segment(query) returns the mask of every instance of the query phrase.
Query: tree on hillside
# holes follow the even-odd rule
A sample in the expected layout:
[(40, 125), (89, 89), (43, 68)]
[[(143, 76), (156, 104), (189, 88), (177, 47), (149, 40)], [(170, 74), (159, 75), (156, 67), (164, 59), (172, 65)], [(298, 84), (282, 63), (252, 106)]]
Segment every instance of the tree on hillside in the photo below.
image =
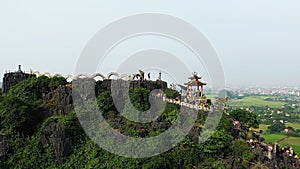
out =
[(238, 139), (237, 141), (236, 139), (231, 147), (231, 149), (235, 159), (233, 164), (234, 166), (238, 166), (240, 168), (247, 168), (249, 164), (249, 160), (250, 162), (255, 156), (255, 155), (249, 148), (249, 146), (246, 141), (242, 139)]
[[(211, 137), (208, 138), (204, 143), (199, 145), (200, 147), (203, 146), (203, 151), (206, 153), (223, 153), (227, 151), (228, 149), (228, 147), (233, 139), (233, 138), (229, 132), (224, 130), (215, 130), (214, 132), (213, 130)], [(200, 140), (204, 138), (199, 137)], [(205, 135), (205, 133), (202, 134)], [(206, 131), (209, 132), (211, 131)]]
[(102, 91), (104, 92), (101, 92), (99, 96), (97, 98), (97, 103), (99, 107), (99, 109), (104, 113), (102, 114), (106, 114), (110, 112), (111, 111), (116, 111), (113, 101), (113, 99), (111, 95), (111, 92), (107, 91)]
[(50, 78), (46, 76), (40, 76), (38, 77), (33, 77), (25, 80), (12, 87), (9, 91), (8, 94), (9, 95), (19, 96), (23, 101), (29, 101), (40, 100), (46, 94), (52, 91), (61, 85), (65, 85), (67, 83), (64, 77), (56, 77)]
[(66, 85), (67, 83), (67, 81), (64, 77), (56, 76), (51, 78), (50, 77), (50, 81), (49, 86), (51, 90), (55, 90), (58, 86), (62, 85)]
[(149, 100), (150, 90), (142, 88), (139, 88), (135, 89), (130, 89), (129, 92), (129, 97), (132, 104), (137, 110), (142, 111), (147, 111), (150, 107), (151, 106), (149, 102)]
[(285, 124), (284, 124), (280, 122), (277, 122), (272, 125), (268, 127), (268, 131), (271, 133), (279, 133), (283, 131), (286, 127)]
[(2, 132), (4, 130), (10, 133), (15, 132), (20, 133), (24, 135), (31, 135), (42, 119), (41, 120), (42, 115), (39, 109), (43, 100), (43, 98), (46, 94), (50, 92), (56, 88), (60, 85), (66, 84), (66, 80), (61, 77), (57, 77), (51, 78), (44, 76), (34, 77), (25, 80), (19, 83), (10, 89), (7, 95), (3, 96), (3, 99), (0, 104), (0, 110), (1, 128)]
[(229, 114), (234, 120), (238, 120), (239, 121), (243, 124), (248, 126), (249, 127), (257, 128), (259, 127), (259, 123), (257, 119), (257, 115), (252, 112), (246, 111), (248, 110), (240, 109), (237, 109), (230, 111)]
[(180, 94), (178, 94), (180, 93), (175, 90), (168, 88), (165, 90), (165, 93), (167, 97), (168, 98), (173, 99), (177, 99), (175, 98), (179, 97)]
[(38, 110), (36, 107), (29, 102), (25, 102), (19, 98), (15, 96), (6, 96), (0, 104), (0, 108), (1, 130), (5, 131), (5, 133), (12, 133), (17, 132), (23, 135), (31, 135), (33, 132), (39, 119)]

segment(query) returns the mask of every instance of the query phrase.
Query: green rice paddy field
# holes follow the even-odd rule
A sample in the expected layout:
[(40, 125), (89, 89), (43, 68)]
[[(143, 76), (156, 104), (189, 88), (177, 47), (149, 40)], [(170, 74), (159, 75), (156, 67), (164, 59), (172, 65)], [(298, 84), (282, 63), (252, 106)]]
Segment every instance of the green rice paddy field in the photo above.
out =
[(228, 101), (228, 105), (232, 107), (242, 107), (240, 106), (247, 107), (254, 106), (259, 107), (263, 107), (268, 106), (274, 108), (280, 108), (280, 107), (285, 105), (286, 104), (285, 102), (269, 101), (263, 99), (268, 98), (270, 97), (260, 96), (249, 96), (251, 97), (246, 97), (242, 99), (236, 99), (230, 100)]
[[(297, 154), (300, 154), (300, 137), (291, 137), (284, 134), (264, 134), (263, 137), (265, 138), (265, 142), (268, 143), (273, 143), (278, 142), (281, 146), (285, 146), (288, 145), (292, 146)], [(286, 126), (290, 126), (294, 128), (295, 129), (300, 129), (300, 124), (291, 123), (287, 123)], [(266, 131), (268, 125), (260, 125), (260, 130)]]
[[(237, 107), (235, 108), (244, 107), (251, 107), (249, 106), (263, 107), (268, 106), (272, 108), (279, 108), (285, 105), (286, 104), (285, 102), (269, 101), (265, 100), (265, 98), (271, 98), (268, 96), (250, 96), (242, 99), (235, 99), (229, 100), (227, 104), (228, 104), (229, 107)], [(296, 153), (300, 154), (300, 137), (290, 137), (284, 134), (264, 134), (263, 137), (265, 138), (265, 142), (268, 143), (273, 143), (278, 142), (282, 146), (289, 145), (293, 147)], [(300, 124), (292, 123), (287, 123), (286, 126), (290, 126), (294, 128), (295, 129), (300, 129)], [(267, 130), (268, 125), (261, 124), (259, 128), (260, 130), (265, 131)], [(209, 94), (208, 98), (213, 98), (213, 96)]]

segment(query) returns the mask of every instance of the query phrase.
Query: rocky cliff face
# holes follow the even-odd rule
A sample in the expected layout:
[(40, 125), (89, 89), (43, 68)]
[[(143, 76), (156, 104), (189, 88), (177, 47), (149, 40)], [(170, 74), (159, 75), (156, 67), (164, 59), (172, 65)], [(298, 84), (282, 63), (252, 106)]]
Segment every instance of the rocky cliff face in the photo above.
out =
[[(255, 162), (264, 166), (271, 169), (276, 168), (280, 168), (280, 169), (284, 168), (288, 168), (290, 169), (295, 168), (293, 165), (293, 158), (291, 158), (283, 152), (277, 152), (276, 154), (272, 154), (272, 158), (270, 160), (267, 156), (268, 152), (265, 148), (263, 144), (260, 146), (259, 146), (252, 150), (254, 152), (255, 156)], [(238, 166), (233, 167), (238, 169)]]
[(50, 122), (50, 123), (46, 125), (46, 126), (43, 130), (40, 136), (40, 142), (43, 148), (47, 148), (49, 147), (53, 149), (55, 154), (56, 159), (59, 164), (62, 164), (72, 152), (72, 147), (71, 136), (67, 135), (66, 131), (62, 123), (58, 122)]
[(2, 160), (2, 161), (8, 158), (9, 154), (9, 137), (6, 135), (0, 135), (0, 160)]
[(13, 73), (8, 73), (4, 74), (3, 81), (2, 91), (3, 93), (7, 93), (11, 87), (15, 86), (18, 83), (22, 81), (31, 77), (35, 77), (37, 75), (32, 74), (29, 74), (21, 72), (15, 72)]
[[(129, 81), (129, 88), (143, 88), (147, 89), (151, 91), (155, 89), (166, 89), (167, 87), (167, 82), (163, 81), (150, 81), (146, 80), (142, 81), (139, 80)], [(103, 89), (107, 90), (111, 90), (111, 88), (112, 80), (105, 80), (103, 81), (97, 81), (97, 86), (101, 87)]]
[(72, 89), (72, 88), (68, 86), (59, 86), (58, 88), (51, 92), (46, 95), (44, 101), (46, 106), (45, 106), (47, 110), (45, 111), (50, 115), (58, 114), (60, 115), (64, 115), (70, 113), (73, 109)]
[[(83, 131), (77, 132), (79, 133), (74, 132), (74, 127), (68, 127), (58, 120), (49, 122), (40, 130), (42, 132), (37, 136), (41, 149), (45, 150), (47, 149), (51, 149), (58, 164), (63, 164), (73, 152), (73, 150), (76, 145), (77, 136), (81, 134), (84, 135)], [(61, 86), (48, 93), (45, 92), (43, 107), (47, 116), (56, 115), (68, 115), (73, 109), (73, 90), (71, 86)], [(161, 115), (157, 120), (146, 126), (142, 124), (134, 124), (128, 121), (119, 115), (114, 114), (114, 118), (109, 119), (115, 128), (120, 130), (120, 132), (126, 132), (126, 127), (123, 131), (122, 126), (128, 126), (132, 129), (137, 130), (139, 136), (144, 137), (148, 136), (151, 131), (167, 130), (170, 126)], [(284, 154), (280, 154), (274, 158), (270, 159), (266, 158), (265, 144), (252, 150), (254, 151), (256, 157), (254, 162), (260, 162), (263, 166), (267, 166), (269, 168), (293, 168), (291, 158), (290, 158)], [(112, 80), (107, 80), (95, 82), (94, 78), (86, 81), (81, 79), (74, 83), (83, 93), (82, 99), (88, 99), (94, 95), (93, 91), (107, 90), (111, 89)], [(167, 89), (167, 83), (162, 81), (131, 81), (129, 84), (129, 88), (145, 88), (150, 90), (159, 89)], [(0, 135), (0, 160), (8, 160), (10, 148), (9, 145), (10, 137), (6, 135)], [(189, 133), (191, 138), (195, 143), (199, 143), (199, 134), (201, 130), (201, 127), (194, 126)], [(29, 78), (25, 76), (26, 77), (12, 78), (6, 79), (9, 88), (23, 78)], [(225, 157), (231, 162), (235, 160), (230, 154), (229, 156)], [(233, 162), (231, 168), (238, 168), (241, 166), (235, 166)], [(117, 88), (124, 88), (121, 85)], [(204, 113), (203, 111), (198, 113)]]

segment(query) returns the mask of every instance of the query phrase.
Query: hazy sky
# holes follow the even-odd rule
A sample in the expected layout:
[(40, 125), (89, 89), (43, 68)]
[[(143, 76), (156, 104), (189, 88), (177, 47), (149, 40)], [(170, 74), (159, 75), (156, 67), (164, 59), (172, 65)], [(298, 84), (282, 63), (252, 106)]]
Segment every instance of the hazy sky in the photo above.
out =
[[(15, 71), (18, 64), (22, 64), (24, 69), (29, 71), (30, 69), (53, 73), (73, 74), (77, 60), (83, 48), (87, 42), (95, 33), (108, 24), (123, 17), (141, 13), (160, 13), (169, 14), (184, 19), (198, 28), (211, 42), (216, 49), (222, 63), (226, 79), (228, 85), (290, 85), (300, 85), (300, 0), (251, 0), (201, 1), (155, 0), (147, 1), (135, 0), (121, 1), (109, 0), (104, 1), (96, 0), (86, 0), (82, 1), (70, 0), (63, 1), (59, 0), (44, 1), (38, 0), (0, 0), (0, 7), (0, 73), (2, 74), (7, 70)], [(191, 65), (197, 71), (202, 71)]]

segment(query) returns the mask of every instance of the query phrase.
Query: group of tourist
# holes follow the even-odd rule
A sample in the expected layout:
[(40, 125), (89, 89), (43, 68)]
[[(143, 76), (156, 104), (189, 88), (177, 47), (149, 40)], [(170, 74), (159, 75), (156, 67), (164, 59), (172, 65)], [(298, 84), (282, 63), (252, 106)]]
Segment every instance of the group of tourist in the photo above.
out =
[(277, 143), (273, 144), (275, 145), (269, 144), (267, 144), (257, 139), (249, 139), (247, 142), (249, 146), (253, 151), (258, 148), (259, 149), (263, 152), (263, 156), (266, 157), (267, 160), (270, 161), (273, 159), (280, 160), (282, 161), (286, 164), (290, 164), (296, 168), (299, 168), (299, 157), (295, 152), (291, 146), (285, 146), (281, 148), (279, 144)]
[[(282, 147), (277, 143), (273, 144), (275, 145), (269, 144), (264, 143), (264, 139), (261, 135), (262, 130), (260, 133), (254, 132), (253, 131), (253, 136), (252, 138), (247, 140), (247, 143), (252, 151), (256, 154), (256, 159), (257, 157), (259, 161), (266, 162), (272, 164), (271, 166), (275, 167), (275, 166), (279, 165), (279, 163), (290, 166), (290, 167), (299, 168), (299, 157), (295, 152), (291, 146), (286, 146)], [(235, 130), (235, 139), (242, 138), (246, 139), (246, 132), (249, 130), (245, 130), (243, 129), (243, 125), (240, 121), (234, 120), (232, 120), (232, 124)]]
[(295, 152), (291, 146), (286, 146), (282, 148), (281, 149), (280, 153), (285, 155), (286, 157), (287, 155), (294, 164), (294, 166), (298, 168), (299, 166), (299, 157)]

